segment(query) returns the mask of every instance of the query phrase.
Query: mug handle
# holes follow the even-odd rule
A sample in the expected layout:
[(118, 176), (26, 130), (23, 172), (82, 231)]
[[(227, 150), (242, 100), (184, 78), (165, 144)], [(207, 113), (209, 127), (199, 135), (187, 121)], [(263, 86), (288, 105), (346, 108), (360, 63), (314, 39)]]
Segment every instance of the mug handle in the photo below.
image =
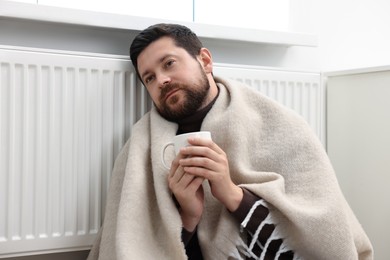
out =
[(173, 145), (175, 144), (172, 142), (168, 142), (170, 143), (165, 144), (163, 148), (162, 149), (161, 157), (161, 161), (164, 167), (168, 170), (170, 170), (170, 167), (167, 166), (165, 162), (165, 150), (166, 150), (168, 146)]

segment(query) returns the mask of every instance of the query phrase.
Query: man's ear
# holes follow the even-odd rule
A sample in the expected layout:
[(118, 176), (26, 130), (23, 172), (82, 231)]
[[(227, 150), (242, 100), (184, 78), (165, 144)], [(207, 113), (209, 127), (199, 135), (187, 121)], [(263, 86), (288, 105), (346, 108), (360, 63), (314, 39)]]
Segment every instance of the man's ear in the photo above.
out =
[(212, 58), (211, 53), (207, 48), (201, 48), (198, 58), (203, 68), (206, 73), (212, 73), (213, 66), (212, 62)]

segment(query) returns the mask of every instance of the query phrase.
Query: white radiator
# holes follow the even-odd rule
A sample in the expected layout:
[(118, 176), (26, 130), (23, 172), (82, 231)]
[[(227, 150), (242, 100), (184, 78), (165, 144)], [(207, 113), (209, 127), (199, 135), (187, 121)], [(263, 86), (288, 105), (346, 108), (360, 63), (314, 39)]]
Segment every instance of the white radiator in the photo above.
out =
[(46, 52), (0, 49), (0, 222), (0, 256), (48, 251), (89, 248), (101, 224), (107, 190), (114, 159), (130, 134), (131, 126), (150, 106), (147, 95), (142, 86), (137, 86), (135, 73), (130, 69), (130, 61), (111, 57)]
[[(0, 258), (5, 257), (40, 253), (89, 249), (102, 222), (108, 185), (114, 160), (120, 149), (131, 133), (131, 126), (150, 108), (151, 103), (144, 88), (137, 82), (135, 72), (126, 58), (101, 55), (88, 55), (84, 53), (68, 53), (53, 51), (10, 48), (2, 47), (0, 51), (0, 250)], [(306, 118), (322, 141), (324, 121), (323, 106), (324, 98), (320, 82), (320, 74), (272, 70), (268, 68), (242, 67), (216, 64), (215, 74), (234, 78), (246, 82), (301, 114)]]
[(325, 145), (325, 93), (321, 81), (321, 74), (318, 72), (314, 72), (292, 71), (273, 68), (248, 66), (241, 66), (225, 64), (216, 64), (214, 74), (233, 79), (243, 82), (253, 87), (259, 91), (298, 113), (306, 120), (323, 144)]

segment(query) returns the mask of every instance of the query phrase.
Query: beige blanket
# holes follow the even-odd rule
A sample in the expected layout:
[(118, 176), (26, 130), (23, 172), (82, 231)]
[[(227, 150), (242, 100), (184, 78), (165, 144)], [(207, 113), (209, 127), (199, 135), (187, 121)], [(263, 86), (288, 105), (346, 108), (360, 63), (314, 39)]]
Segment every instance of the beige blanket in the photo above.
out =
[[(272, 220), (276, 226), (275, 235), (284, 239), (284, 246), (294, 251), (296, 255), (303, 259), (329, 259), (333, 260), (362, 259), (372, 259), (371, 244), (342, 195), (332, 168), (323, 147), (304, 120), (292, 112), (254, 90), (242, 85), (238, 82), (226, 81), (216, 78), (220, 91), (217, 101), (203, 122), (202, 129), (211, 131), (213, 139), (228, 155), (232, 179), (236, 183), (250, 190), (265, 200), (271, 212)], [(111, 183), (103, 227), (88, 259), (118, 259), (122, 260), (137, 259), (186, 259), (184, 247), (181, 241), (181, 220), (167, 185), (167, 172), (160, 161), (161, 147), (176, 134), (177, 125), (165, 120), (153, 109), (134, 125), (131, 137), (116, 160)], [(240, 232), (240, 225), (220, 203), (212, 197), (208, 184), (204, 182), (206, 207), (198, 228), (199, 240), (205, 259), (215, 260), (224, 259), (240, 259), (246, 249), (245, 232)]]

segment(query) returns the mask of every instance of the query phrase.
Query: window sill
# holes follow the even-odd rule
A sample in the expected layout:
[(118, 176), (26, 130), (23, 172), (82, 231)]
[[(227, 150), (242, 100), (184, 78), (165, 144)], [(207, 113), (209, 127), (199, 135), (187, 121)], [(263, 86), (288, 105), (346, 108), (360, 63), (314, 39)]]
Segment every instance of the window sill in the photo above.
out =
[(316, 35), (290, 32), (270, 31), (222, 26), (216, 25), (202, 24), (191, 22), (182, 22), (151, 18), (124, 15), (105, 13), (65, 8), (46, 6), (35, 4), (22, 3), (9, 1), (0, 1), (0, 19), (18, 19), (38, 21), (85, 26), (102, 28), (107, 29), (113, 29), (139, 31), (153, 24), (164, 22), (180, 23), (192, 29), (199, 37), (204, 38), (265, 44), (289, 46), (296, 46), (317, 47), (318, 43)]

